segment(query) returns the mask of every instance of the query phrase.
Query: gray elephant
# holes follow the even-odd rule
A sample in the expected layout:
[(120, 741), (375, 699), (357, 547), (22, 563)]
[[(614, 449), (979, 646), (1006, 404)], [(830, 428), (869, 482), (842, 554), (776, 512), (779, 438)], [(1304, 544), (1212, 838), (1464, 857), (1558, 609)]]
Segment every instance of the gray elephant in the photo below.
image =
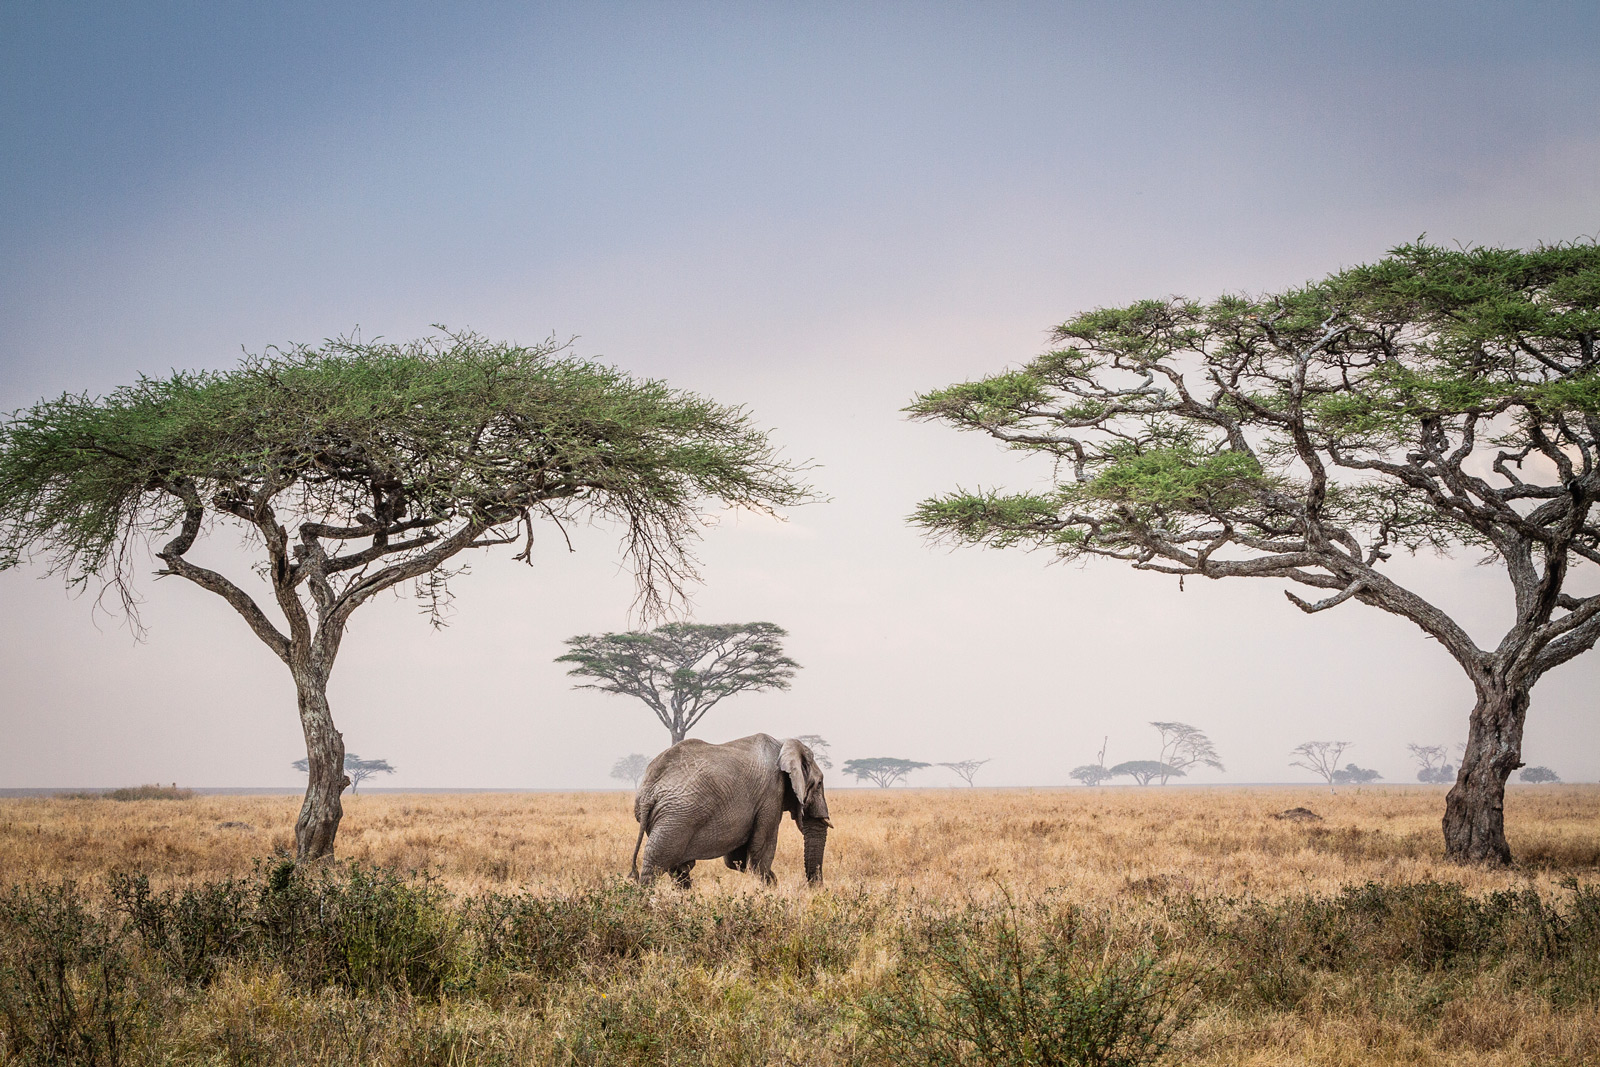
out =
[[(763, 733), (716, 745), (690, 738), (680, 742), (655, 757), (646, 770), (635, 797), (635, 816), (641, 828), (633, 856), (632, 875), (644, 882), (669, 871), (679, 885), (687, 888), (695, 861), (722, 858), (731, 869), (748, 870), (769, 883), (775, 880), (771, 867), (783, 814), (792, 816), (805, 838), (805, 872), (810, 883), (820, 885), (827, 833), (831, 824), (823, 786), (823, 773), (809, 747), (795, 739), (778, 740)], [(643, 866), (638, 865), (643, 842)]]

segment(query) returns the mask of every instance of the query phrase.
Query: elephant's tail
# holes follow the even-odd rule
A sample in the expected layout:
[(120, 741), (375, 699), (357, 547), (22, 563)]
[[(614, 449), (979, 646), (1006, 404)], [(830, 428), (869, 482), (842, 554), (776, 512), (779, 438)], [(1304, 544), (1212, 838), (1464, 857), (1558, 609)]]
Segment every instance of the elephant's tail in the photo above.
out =
[(638, 858), (643, 839), (645, 835), (645, 828), (643, 820), (640, 820), (640, 827), (631, 863), (630, 876), (635, 880), (639, 879)]

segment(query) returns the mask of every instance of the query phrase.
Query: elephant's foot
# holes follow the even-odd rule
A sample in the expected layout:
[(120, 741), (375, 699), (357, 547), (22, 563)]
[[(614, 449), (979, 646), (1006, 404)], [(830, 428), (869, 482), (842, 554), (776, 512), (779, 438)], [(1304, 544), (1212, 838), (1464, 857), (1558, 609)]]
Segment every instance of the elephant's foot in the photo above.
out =
[(682, 889), (688, 889), (692, 886), (690, 872), (696, 863), (692, 860), (671, 869), (671, 875), (676, 886)]

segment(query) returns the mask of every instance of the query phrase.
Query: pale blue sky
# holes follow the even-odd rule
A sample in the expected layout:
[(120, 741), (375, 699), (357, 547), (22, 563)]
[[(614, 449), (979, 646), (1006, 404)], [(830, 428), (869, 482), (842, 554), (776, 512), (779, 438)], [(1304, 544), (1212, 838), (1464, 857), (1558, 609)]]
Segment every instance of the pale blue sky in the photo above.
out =
[[(1110, 567), (1048, 568), (1040, 557), (927, 549), (902, 521), (918, 497), (965, 482), (1026, 484), (1038, 474), (974, 440), (900, 419), (911, 394), (1028, 359), (1052, 323), (1098, 303), (1293, 285), (1412, 239), (1524, 245), (1600, 232), (1600, 97), (1592, 65), (1600, 14), (1593, 4), (1183, 4), (91, 5), (0, 4), (0, 409), (66, 390), (104, 391), (142, 371), (228, 365), (240, 351), (347, 332), (411, 338), (436, 321), (521, 341), (577, 334), (579, 352), (750, 407), (796, 457), (815, 457), (829, 503), (797, 510), (783, 529), (748, 523), (708, 534), (700, 619), (768, 618), (789, 628), (803, 670), (792, 693), (736, 699), (707, 718), (704, 735), (823, 732), (842, 756), (991, 757), (991, 784), (1058, 784), (1110, 734), (1110, 759), (1150, 756), (1148, 718), (1183, 718), (1212, 731), (1235, 780), (1293, 780), (1287, 749), (1308, 738), (1350, 737), (1357, 762), (1406, 778), (1405, 742), (1461, 738), (1471, 694), (1444, 656), (1404, 625), (1356, 604), (1312, 619), (1291, 611), (1275, 587), (1170, 583)], [(626, 626), (631, 591), (610, 535), (600, 530), (527, 572), (493, 560), (462, 580), (456, 625), (433, 635), (403, 601), (359, 617), (334, 679), (335, 713), (353, 750), (400, 765), (394, 785), (600, 786), (615, 755), (658, 748), (664, 730), (616, 699), (570, 691), (552, 660), (564, 635)], [(171, 782), (292, 785), (300, 737), (283, 668), (218, 604), (170, 582), (145, 584), (150, 638), (143, 645), (33, 573), (1, 574), (0, 786)], [(1593, 655), (1541, 683), (1528, 729), (1528, 758), (1576, 777), (1600, 776)], [(1504, 600), (1491, 572), (1431, 558), (1414, 565), (1429, 589), (1487, 628)]]

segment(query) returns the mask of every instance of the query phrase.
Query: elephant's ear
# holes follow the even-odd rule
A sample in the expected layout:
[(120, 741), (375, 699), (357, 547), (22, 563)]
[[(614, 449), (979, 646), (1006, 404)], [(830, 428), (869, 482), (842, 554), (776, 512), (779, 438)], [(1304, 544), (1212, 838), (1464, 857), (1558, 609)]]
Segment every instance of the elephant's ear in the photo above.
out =
[(780, 771), (786, 774), (801, 811), (805, 810), (809, 793), (807, 776), (805, 770), (805, 746), (798, 740), (791, 738), (782, 741), (778, 762)]

